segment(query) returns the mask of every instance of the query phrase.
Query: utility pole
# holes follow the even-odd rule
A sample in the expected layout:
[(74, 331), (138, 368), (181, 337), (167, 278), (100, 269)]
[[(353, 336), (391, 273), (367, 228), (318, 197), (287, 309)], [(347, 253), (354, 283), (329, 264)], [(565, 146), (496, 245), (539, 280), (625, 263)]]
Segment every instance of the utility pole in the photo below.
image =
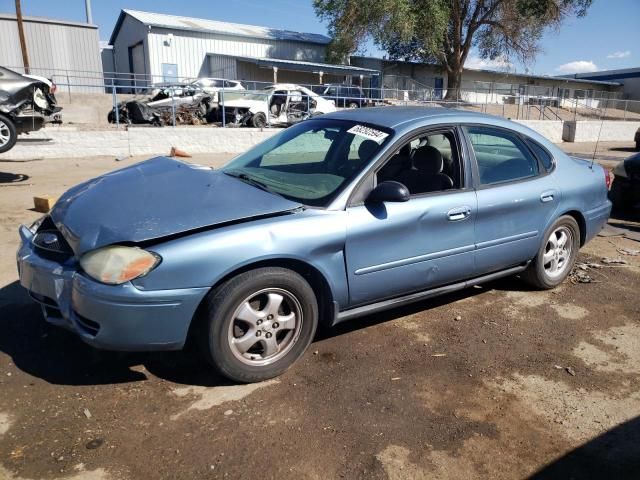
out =
[(91, 0), (85, 0), (86, 18), (87, 23), (89, 24), (93, 24), (92, 15), (91, 4)]
[(24, 32), (23, 21), (22, 16), (21, 5), (20, 0), (15, 0), (17, 24), (23, 62), (24, 70), (28, 74), (30, 70), (29, 65), (26, 42)]

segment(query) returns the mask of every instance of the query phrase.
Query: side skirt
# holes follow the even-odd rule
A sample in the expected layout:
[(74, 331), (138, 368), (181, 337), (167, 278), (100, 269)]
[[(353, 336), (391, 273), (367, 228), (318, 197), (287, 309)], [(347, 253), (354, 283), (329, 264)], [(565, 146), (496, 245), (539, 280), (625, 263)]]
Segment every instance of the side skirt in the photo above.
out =
[(415, 293), (382, 301), (367, 305), (337, 312), (333, 325), (359, 317), (394, 308), (463, 289), (522, 272), (527, 268), (530, 262), (525, 264), (465, 281)]

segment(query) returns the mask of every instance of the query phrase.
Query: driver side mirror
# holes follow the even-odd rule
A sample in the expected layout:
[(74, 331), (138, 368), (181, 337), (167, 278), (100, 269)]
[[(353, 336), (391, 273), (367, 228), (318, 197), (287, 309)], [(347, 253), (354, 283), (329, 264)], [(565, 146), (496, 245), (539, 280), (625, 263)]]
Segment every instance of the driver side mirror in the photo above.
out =
[(407, 202), (410, 198), (410, 193), (407, 187), (401, 183), (396, 181), (384, 181), (377, 185), (369, 194), (366, 200), (367, 203), (399, 202)]

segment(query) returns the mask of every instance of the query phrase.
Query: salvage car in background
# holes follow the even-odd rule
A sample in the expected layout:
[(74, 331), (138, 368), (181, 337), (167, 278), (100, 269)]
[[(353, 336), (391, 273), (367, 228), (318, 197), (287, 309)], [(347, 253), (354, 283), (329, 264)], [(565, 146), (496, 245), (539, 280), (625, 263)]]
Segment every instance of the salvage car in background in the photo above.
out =
[(237, 81), (215, 78), (200, 78), (191, 83), (212, 97), (213, 101), (217, 103), (219, 100), (219, 93), (222, 89), (225, 92), (230, 91), (245, 90), (241, 82)]
[(321, 114), (334, 112), (336, 109), (333, 103), (305, 87), (293, 84), (276, 84), (253, 92), (224, 94), (225, 98), (219, 102), (218, 112), (220, 116), (224, 115), (226, 123), (231, 124), (261, 128), (268, 126), (288, 126)]
[(18, 135), (32, 131), (39, 130), (46, 122), (59, 122), (61, 107), (57, 106), (55, 95), (55, 84), (51, 81), (41, 77), (21, 74), (4, 67), (0, 67), (0, 153), (8, 151), (15, 145)]
[(391, 107), (341, 111), (304, 121), (282, 131), (216, 170), (161, 156), (82, 183), (63, 194), (49, 214), (30, 227), (20, 226), (21, 243), (17, 256), (20, 282), (40, 305), (47, 321), (71, 330), (92, 346), (120, 350), (180, 350), (189, 338), (199, 343), (205, 356), (218, 371), (237, 382), (255, 382), (279, 375), (306, 351), (320, 322), (329, 325), (518, 273), (538, 289), (557, 287), (571, 272), (579, 248), (596, 235), (608, 219), (612, 204), (607, 199), (607, 176), (601, 166), (570, 157), (539, 134), (521, 124), (482, 114), (437, 108)]
[(617, 164), (613, 171), (614, 177), (609, 194), (609, 197), (616, 209), (621, 210), (636, 208), (640, 208), (640, 153), (637, 153)]
[(338, 84), (327, 84), (320, 86), (314, 87), (313, 90), (324, 98), (329, 100), (333, 100), (334, 104), (338, 107), (345, 108), (360, 108), (365, 106), (369, 100), (362, 88), (356, 85)]
[(211, 118), (211, 114), (215, 109), (217, 100), (213, 98), (214, 93), (209, 93), (203, 89), (202, 85), (197, 81), (183, 84), (165, 84), (159, 85), (152, 89), (149, 96), (145, 99), (134, 99), (125, 101), (118, 104), (118, 115), (116, 116), (115, 108), (111, 110), (108, 115), (109, 124), (119, 122), (129, 124), (150, 124), (158, 126), (171, 125), (175, 117), (177, 124), (196, 124), (205, 123)]

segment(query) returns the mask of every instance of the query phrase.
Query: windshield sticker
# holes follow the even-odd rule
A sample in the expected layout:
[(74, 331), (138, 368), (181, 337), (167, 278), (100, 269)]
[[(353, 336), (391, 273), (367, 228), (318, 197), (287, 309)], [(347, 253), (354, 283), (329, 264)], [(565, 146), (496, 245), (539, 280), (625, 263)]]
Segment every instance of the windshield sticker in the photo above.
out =
[(386, 137), (388, 137), (388, 133), (369, 127), (362, 125), (355, 125), (346, 132), (367, 138), (375, 141), (380, 144), (383, 142)]

